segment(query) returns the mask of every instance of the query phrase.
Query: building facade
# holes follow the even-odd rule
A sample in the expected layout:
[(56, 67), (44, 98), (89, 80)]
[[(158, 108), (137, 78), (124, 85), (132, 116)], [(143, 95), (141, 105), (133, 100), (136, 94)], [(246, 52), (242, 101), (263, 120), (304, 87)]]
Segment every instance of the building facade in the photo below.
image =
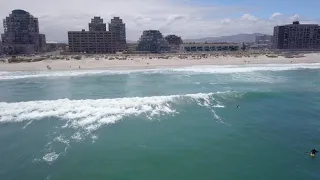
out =
[(4, 50), (1, 40), (0, 42), (0, 54), (1, 56), (4, 52)]
[(122, 51), (126, 49), (126, 30), (125, 25), (122, 20), (118, 17), (114, 17), (108, 25), (109, 25), (109, 32), (111, 32), (114, 36), (115, 43), (114, 45), (116, 49), (120, 49)]
[(98, 17), (94, 17), (89, 24), (89, 31), (106, 31), (106, 24), (104, 23), (102, 18)]
[(168, 52), (170, 51), (170, 47), (169, 44), (164, 38), (160, 31), (156, 30), (146, 30), (148, 31), (143, 31), (143, 33), (138, 42), (137, 49), (137, 51), (141, 52), (156, 53)]
[(174, 35), (167, 35), (165, 38), (165, 39), (169, 44), (171, 51), (172, 52), (178, 52), (180, 50), (180, 46), (183, 42), (181, 37)]
[[(89, 24), (89, 31), (81, 30), (83, 31), (68, 31), (69, 52), (86, 53), (112, 53), (121, 52), (126, 50), (126, 42), (125, 29), (125, 25), (119, 17), (116, 17), (109, 23), (109, 31), (106, 31), (106, 24), (104, 23), (102, 18), (98, 17), (94, 17)], [(112, 21), (115, 19), (117, 21)]]
[(30, 54), (44, 51), (46, 46), (45, 35), (39, 33), (39, 24), (38, 19), (34, 17), (29, 13), (23, 10), (13, 10), (11, 14), (3, 20), (4, 32), (1, 36), (4, 48), (4, 52), (11, 55), (18, 54)]
[(274, 32), (273, 39), (274, 37), (273, 47), (276, 49), (299, 50), (307, 50), (320, 49), (320, 29), (319, 25), (315, 24), (301, 24), (297, 21), (296, 21), (292, 24), (274, 27)]
[(206, 52), (223, 51), (236, 51), (240, 50), (240, 46), (239, 44), (229, 43), (185, 43), (181, 45), (181, 49), (182, 51), (187, 53), (190, 52)]

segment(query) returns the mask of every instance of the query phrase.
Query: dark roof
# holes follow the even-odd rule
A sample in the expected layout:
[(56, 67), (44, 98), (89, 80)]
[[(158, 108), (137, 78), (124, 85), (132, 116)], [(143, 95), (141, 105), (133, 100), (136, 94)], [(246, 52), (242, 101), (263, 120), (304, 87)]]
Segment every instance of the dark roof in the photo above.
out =
[(24, 10), (18, 9), (14, 10), (11, 12), (14, 14), (28, 14), (28, 12)]

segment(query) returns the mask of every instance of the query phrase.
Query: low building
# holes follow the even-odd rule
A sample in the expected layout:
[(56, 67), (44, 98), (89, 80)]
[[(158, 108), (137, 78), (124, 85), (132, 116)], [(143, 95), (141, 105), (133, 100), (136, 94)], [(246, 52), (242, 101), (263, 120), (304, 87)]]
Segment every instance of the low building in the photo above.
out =
[(255, 39), (255, 43), (259, 45), (271, 45), (273, 36), (271, 35), (263, 35), (259, 36), (256, 36)]
[(185, 43), (181, 45), (181, 51), (186, 52), (205, 52), (222, 51), (236, 51), (240, 50), (240, 46), (239, 44), (231, 43)]
[(139, 44), (135, 43), (127, 43), (127, 48), (126, 53), (135, 53), (137, 48), (137, 45)]
[(118, 50), (113, 47), (113, 38), (112, 33), (111, 33), (107, 31), (87, 31), (84, 30), (80, 31), (69, 31), (68, 34), (69, 48), (69, 52), (91, 53), (114, 53)]
[(51, 42), (50, 41), (46, 43), (46, 51), (49, 52), (57, 51), (62, 50), (60, 51), (65, 50), (66, 50), (66, 48), (67, 44), (65, 43), (63, 43)]

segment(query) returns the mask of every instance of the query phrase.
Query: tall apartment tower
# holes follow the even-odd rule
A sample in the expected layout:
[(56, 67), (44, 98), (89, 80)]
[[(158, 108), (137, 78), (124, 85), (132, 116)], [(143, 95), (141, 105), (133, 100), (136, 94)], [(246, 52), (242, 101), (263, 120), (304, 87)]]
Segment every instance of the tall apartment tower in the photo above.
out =
[(106, 31), (106, 24), (104, 23), (102, 18), (98, 17), (94, 17), (89, 24), (89, 31), (82, 30), (82, 31), (68, 31), (69, 50), (70, 52), (85, 53), (112, 53), (121, 52), (126, 50), (126, 45), (125, 26), (120, 18), (113, 18), (109, 24), (109, 31)]
[(93, 17), (95, 18), (91, 19), (91, 23), (89, 23), (89, 31), (106, 31), (106, 23), (103, 23), (103, 19), (99, 17)]
[(274, 48), (278, 49), (299, 50), (307, 50), (320, 49), (320, 29), (319, 25), (315, 24), (300, 24), (299, 21), (296, 21), (292, 24), (274, 27), (273, 42)]
[(23, 10), (13, 10), (11, 14), (3, 20), (4, 34), (1, 35), (4, 48), (4, 52), (7, 54), (29, 54), (43, 51), (46, 45), (45, 40), (45, 35), (39, 33), (39, 26), (38, 19), (34, 17), (29, 13)]
[(111, 32), (114, 36), (115, 39), (117, 43), (116, 47), (120, 50), (118, 51), (122, 51), (126, 49), (126, 30), (125, 25), (122, 20), (118, 17), (113, 17), (115, 18), (111, 19), (111, 23), (109, 23), (109, 32)]

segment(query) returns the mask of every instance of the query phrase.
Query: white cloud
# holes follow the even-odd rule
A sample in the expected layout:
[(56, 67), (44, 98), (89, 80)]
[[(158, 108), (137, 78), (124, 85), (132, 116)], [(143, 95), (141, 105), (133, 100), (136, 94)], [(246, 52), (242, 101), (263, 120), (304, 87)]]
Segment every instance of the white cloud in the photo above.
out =
[[(251, 33), (258, 32), (272, 34), (273, 26), (283, 24), (292, 23), (292, 20), (301, 17), (296, 15), (291, 17), (275, 13), (270, 16), (278, 18), (263, 18), (253, 15), (252, 7), (224, 6), (205, 6), (195, 5), (194, 1), (186, 0), (91, 0), (56, 0), (52, 1), (40, 0), (12, 0), (1, 3), (0, 10), (0, 18), (6, 17), (14, 9), (24, 9), (39, 18), (40, 28), (40, 32), (47, 34), (47, 40), (58, 41), (67, 41), (67, 31), (74, 30), (88, 29), (88, 23), (93, 16), (101, 16), (107, 24), (113, 16), (120, 16), (126, 24), (127, 29), (127, 39), (132, 40), (137, 40), (141, 35), (143, 30), (152, 29), (159, 29), (164, 35), (171, 34), (176, 34), (185, 38), (195, 38), (213, 36), (220, 36), (241, 33)], [(1, 25), (0, 32), (4, 32)]]
[(256, 21), (258, 20), (259, 19), (254, 16), (250, 14), (244, 14), (241, 18), (241, 20), (255, 21)]
[(221, 22), (224, 24), (229, 24), (233, 21), (229, 18), (224, 18), (226, 19), (222, 19)]
[(301, 17), (300, 16), (299, 14), (296, 14), (292, 16), (289, 18), (293, 21), (299, 21)]
[(273, 14), (272, 14), (269, 19), (271, 19), (272, 20), (277, 18), (278, 17), (282, 16), (282, 14), (278, 12)]

